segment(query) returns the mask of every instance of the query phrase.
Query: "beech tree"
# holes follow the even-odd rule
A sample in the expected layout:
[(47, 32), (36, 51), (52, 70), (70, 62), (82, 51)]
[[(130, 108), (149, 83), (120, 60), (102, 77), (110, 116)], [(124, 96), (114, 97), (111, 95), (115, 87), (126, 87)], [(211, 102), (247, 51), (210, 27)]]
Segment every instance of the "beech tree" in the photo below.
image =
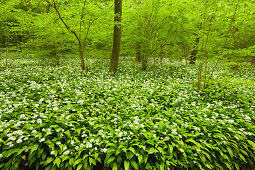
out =
[(122, 8), (122, 0), (115, 0), (114, 15), (115, 13), (114, 22), (115, 22), (114, 29), (113, 45), (111, 58), (110, 61), (110, 66), (109, 71), (112, 72), (117, 72), (119, 58), (120, 52), (121, 34), (121, 26)]

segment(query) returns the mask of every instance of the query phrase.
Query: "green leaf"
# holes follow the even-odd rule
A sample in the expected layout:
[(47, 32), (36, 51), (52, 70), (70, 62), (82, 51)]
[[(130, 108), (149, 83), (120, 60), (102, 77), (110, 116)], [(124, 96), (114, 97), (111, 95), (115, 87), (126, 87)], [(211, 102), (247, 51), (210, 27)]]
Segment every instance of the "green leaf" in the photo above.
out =
[(124, 166), (125, 170), (129, 170), (130, 164), (130, 162), (126, 160), (124, 162)]
[(46, 161), (45, 161), (43, 165), (45, 166), (54, 160), (54, 158), (52, 157), (48, 157)]
[(71, 135), (70, 131), (68, 130), (64, 132), (69, 138)]
[(19, 161), (16, 161), (13, 166), (14, 169), (18, 169), (19, 165)]
[(190, 142), (196, 145), (197, 147), (202, 148), (202, 145), (194, 140), (192, 139), (188, 139), (184, 141), (187, 143)]
[(129, 150), (133, 152), (135, 154), (136, 153), (134, 148), (132, 147), (130, 147)]
[(126, 155), (127, 159), (130, 159), (128, 160), (132, 159), (132, 158), (134, 155), (135, 154), (131, 152), (127, 152)]
[(90, 166), (91, 164), (96, 165), (96, 163), (95, 159), (91, 158), (89, 158), (89, 160)]
[(148, 152), (150, 154), (152, 154), (156, 152), (156, 149), (154, 148), (150, 148)]
[(82, 164), (79, 164), (76, 170), (80, 170), (82, 168)]
[(61, 160), (58, 156), (54, 161), (54, 165), (57, 165), (58, 168), (61, 162)]
[(107, 164), (108, 164), (115, 160), (115, 158), (116, 157), (112, 156), (107, 160)]
[(49, 165), (44, 169), (47, 170), (51, 170), (52, 166), (53, 165)]
[(225, 164), (230, 170), (233, 169), (231, 165), (229, 163), (225, 162)]
[(156, 148), (158, 149), (160, 153), (164, 153), (164, 152), (163, 148), (159, 147)]
[(173, 156), (173, 146), (172, 145), (168, 145), (168, 148), (169, 152), (168, 153), (170, 154), (170, 158), (174, 157)]
[(82, 160), (83, 159), (77, 159), (74, 163), (74, 165), (78, 165)]
[(144, 156), (140, 155), (138, 157), (139, 164), (141, 164), (143, 161), (143, 157)]
[(244, 156), (240, 153), (238, 154), (242, 161), (246, 163), (247, 163), (246, 158), (245, 160)]
[(39, 145), (40, 144), (35, 144), (29, 148), (32, 150), (30, 150), (30, 154), (28, 155), (31, 155), (34, 151), (38, 149)]
[(118, 163), (114, 162), (112, 168), (112, 170), (117, 170), (118, 168), (117, 169), (117, 164)]
[(250, 140), (247, 140), (247, 141), (252, 147), (254, 151), (255, 149), (255, 143)]
[(117, 156), (120, 152), (121, 154), (122, 148), (118, 148), (118, 149), (115, 154)]
[(228, 152), (231, 158), (235, 157), (234, 156), (234, 155), (231, 148), (229, 147), (227, 147)]
[(45, 160), (47, 156), (47, 155), (44, 151), (42, 154), (42, 160)]
[(160, 170), (164, 170), (165, 168), (165, 167), (164, 163), (161, 163), (160, 166)]
[(130, 162), (133, 168), (138, 169), (138, 164), (133, 160)]

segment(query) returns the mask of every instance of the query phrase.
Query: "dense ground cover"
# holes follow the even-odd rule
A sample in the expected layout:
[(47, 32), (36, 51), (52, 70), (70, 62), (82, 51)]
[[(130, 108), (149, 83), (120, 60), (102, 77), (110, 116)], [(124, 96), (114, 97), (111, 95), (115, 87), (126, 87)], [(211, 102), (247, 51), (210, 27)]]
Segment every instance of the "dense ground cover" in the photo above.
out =
[(13, 67), (0, 67), (0, 169), (15, 169), (19, 167), (25, 169), (31, 168), (60, 169), (95, 169), (104, 167), (111, 169), (187, 169), (238, 169), (243, 165), (253, 165), (255, 161), (255, 71), (239, 74), (223, 65), (216, 71), (212, 81), (207, 89), (197, 92), (195, 84), (197, 72), (197, 67), (180, 63), (173, 63), (163, 67), (153, 67), (144, 73), (129, 63), (120, 63), (120, 71), (114, 75), (107, 72), (107, 67), (101, 64), (92, 71), (86, 72), (81, 72), (79, 66), (67, 61), (64, 65), (57, 67), (38, 65), (29, 65), (21, 62)]

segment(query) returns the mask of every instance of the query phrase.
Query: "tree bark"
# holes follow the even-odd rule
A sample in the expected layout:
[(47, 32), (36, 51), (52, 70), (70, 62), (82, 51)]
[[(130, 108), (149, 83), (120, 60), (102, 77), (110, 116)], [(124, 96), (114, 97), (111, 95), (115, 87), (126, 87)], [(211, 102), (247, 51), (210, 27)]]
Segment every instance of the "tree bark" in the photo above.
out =
[(115, 0), (115, 7), (114, 14), (115, 12), (114, 23), (115, 21), (114, 32), (113, 45), (111, 58), (110, 61), (110, 65), (109, 72), (117, 72), (118, 67), (118, 63), (120, 51), (121, 32), (121, 25), (122, 7), (122, 0)]
[(84, 50), (80, 47), (79, 51), (80, 53), (79, 52), (81, 63), (81, 69), (83, 70), (87, 69), (85, 68), (84, 55)]
[(141, 45), (138, 41), (136, 48), (136, 62), (141, 62)]
[(143, 55), (142, 58), (142, 69), (144, 72), (147, 68), (148, 58)]
[(194, 48), (191, 52), (190, 57), (190, 64), (195, 64), (197, 57), (196, 58), (197, 52), (197, 50), (199, 42), (199, 38), (197, 36)]
[(252, 59), (252, 61), (251, 61), (254, 66), (255, 64), (255, 56), (253, 56)]

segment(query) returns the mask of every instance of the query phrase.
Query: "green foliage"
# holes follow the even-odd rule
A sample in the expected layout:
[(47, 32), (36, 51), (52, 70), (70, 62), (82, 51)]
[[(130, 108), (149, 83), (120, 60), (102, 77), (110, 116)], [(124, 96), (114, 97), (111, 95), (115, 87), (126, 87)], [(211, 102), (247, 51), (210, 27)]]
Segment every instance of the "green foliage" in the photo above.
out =
[(0, 165), (1, 169), (15, 169), (19, 167), (35, 169), (43, 168), (48, 169), (92, 169), (98, 167), (104, 167), (108, 169), (171, 169), (175, 168), (188, 169), (231, 169), (235, 168), (239, 169), (243, 165), (254, 165), (255, 137), (254, 80), (254, 70), (249, 74), (245, 74), (241, 77), (235, 77), (233, 70), (225, 70), (223, 64), (214, 74), (212, 85), (198, 93), (192, 84), (196, 79), (196, 66), (178, 63), (170, 64), (163, 70), (155, 67), (150, 69), (145, 73), (131, 67), (132, 62), (121, 62), (119, 73), (112, 75), (106, 72), (108, 63), (98, 65), (94, 71), (86, 72), (80, 71), (78, 63), (71, 60), (66, 60), (64, 65), (57, 67), (34, 65), (21, 65), (21, 60), (16, 63), (15, 67), (1, 68), (0, 87)]

